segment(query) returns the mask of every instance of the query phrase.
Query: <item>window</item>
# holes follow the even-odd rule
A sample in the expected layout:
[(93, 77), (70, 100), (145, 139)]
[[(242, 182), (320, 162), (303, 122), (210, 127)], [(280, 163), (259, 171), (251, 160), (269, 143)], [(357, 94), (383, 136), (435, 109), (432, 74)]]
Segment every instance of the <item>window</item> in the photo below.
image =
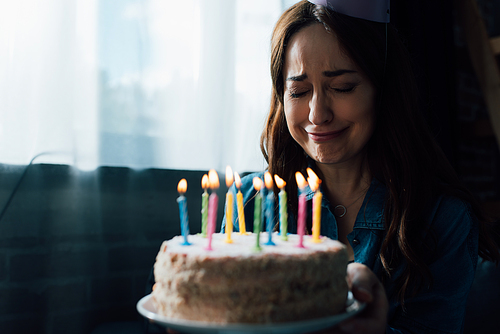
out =
[(271, 88), (269, 69), (269, 48), (271, 32), (283, 8), (290, 5), (290, 1), (248, 0), (125, 0), (121, 1), (107, 0), (21, 0), (0, 2), (0, 137), (3, 143), (0, 147), (0, 163), (25, 164), (38, 154), (37, 162), (74, 164), (86, 170), (101, 165), (139, 168), (204, 169), (215, 168), (222, 171), (228, 164), (238, 171), (262, 170), (265, 166), (259, 147), (259, 138), (268, 110)]

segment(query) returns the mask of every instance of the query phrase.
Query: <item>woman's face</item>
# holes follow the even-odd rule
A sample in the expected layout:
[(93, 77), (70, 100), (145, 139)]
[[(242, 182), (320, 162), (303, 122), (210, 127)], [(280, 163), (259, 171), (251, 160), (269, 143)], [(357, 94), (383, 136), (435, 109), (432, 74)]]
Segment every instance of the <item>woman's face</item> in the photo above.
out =
[(373, 132), (375, 121), (374, 103), (375, 99), (375, 88), (354, 62), (342, 52), (335, 34), (327, 32), (321, 24), (315, 24), (304, 28), (291, 37), (286, 50), (283, 73), (284, 77), (284, 108), (288, 128), (292, 136), (311, 158), (320, 163), (331, 164), (346, 162), (360, 155)]

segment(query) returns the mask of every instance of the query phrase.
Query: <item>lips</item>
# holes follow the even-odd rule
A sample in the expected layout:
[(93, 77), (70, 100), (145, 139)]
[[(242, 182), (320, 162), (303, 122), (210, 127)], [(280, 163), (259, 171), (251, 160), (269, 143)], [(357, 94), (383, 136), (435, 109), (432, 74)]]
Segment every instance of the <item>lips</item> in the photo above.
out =
[(339, 137), (349, 128), (347, 127), (343, 129), (338, 131), (320, 132), (308, 132), (308, 135), (310, 139), (316, 142), (323, 142), (331, 140)]

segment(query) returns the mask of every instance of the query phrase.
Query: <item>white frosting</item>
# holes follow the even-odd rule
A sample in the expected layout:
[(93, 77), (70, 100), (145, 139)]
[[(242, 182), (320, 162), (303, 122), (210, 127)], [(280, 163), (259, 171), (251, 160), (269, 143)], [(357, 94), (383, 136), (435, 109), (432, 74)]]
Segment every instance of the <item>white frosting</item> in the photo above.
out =
[(227, 234), (217, 233), (213, 234), (211, 246), (212, 250), (207, 250), (209, 240), (199, 235), (188, 235), (188, 241), (192, 245), (182, 245), (185, 239), (181, 236), (176, 236), (167, 242), (167, 252), (180, 253), (195, 255), (205, 255), (211, 257), (230, 257), (253, 256), (260, 256), (268, 254), (305, 254), (325, 251), (331, 249), (340, 249), (346, 246), (338, 241), (330, 239), (326, 237), (321, 237), (321, 242), (317, 243), (312, 240), (312, 236), (308, 235), (303, 235), (303, 248), (298, 247), (299, 241), (299, 236), (295, 234), (288, 234), (288, 241), (282, 240), (280, 235), (276, 231), (272, 235), (272, 240), (276, 246), (266, 245), (268, 241), (268, 232), (261, 232), (260, 237), (260, 243), (261, 251), (255, 251), (256, 241), (256, 234), (250, 232), (247, 236), (236, 233), (231, 234), (232, 243), (226, 243)]
[(156, 284), (152, 293), (155, 305), (159, 313), (172, 318), (219, 323), (265, 323), (294, 321), (329, 316), (344, 310), (348, 288), (346, 280), (347, 254), (345, 245), (324, 236), (319, 243), (314, 243), (311, 236), (303, 236), (303, 248), (299, 247), (299, 235), (288, 235), (288, 241), (284, 241), (277, 233), (272, 233), (272, 239), (276, 246), (267, 245), (269, 234), (261, 231), (260, 238), (260, 251), (255, 250), (257, 234), (243, 235), (236, 233), (231, 234), (232, 243), (226, 243), (227, 235), (218, 233), (212, 235), (212, 250), (206, 250), (209, 240), (198, 235), (189, 235), (188, 240), (192, 245), (183, 245), (184, 239), (181, 235), (163, 243), (157, 257), (154, 269)]

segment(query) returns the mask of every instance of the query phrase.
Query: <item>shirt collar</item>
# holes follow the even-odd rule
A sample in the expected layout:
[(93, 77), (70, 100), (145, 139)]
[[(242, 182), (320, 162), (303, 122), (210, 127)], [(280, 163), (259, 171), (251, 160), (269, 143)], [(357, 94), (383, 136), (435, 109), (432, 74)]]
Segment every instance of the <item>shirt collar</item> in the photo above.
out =
[(377, 228), (382, 229), (384, 228), (384, 210), (386, 193), (386, 189), (385, 185), (381, 183), (377, 178), (373, 178), (362, 205), (357, 216), (356, 220), (355, 227)]
[[(384, 222), (383, 220), (385, 203), (386, 189), (385, 185), (375, 178), (373, 178), (362, 205), (358, 213), (355, 224), (355, 228), (367, 228), (384, 229)], [(314, 196), (314, 192), (310, 188), (308, 184), (304, 190), (307, 200), (311, 200)], [(330, 204), (325, 196), (323, 199), (323, 206), (329, 206)], [(308, 159), (308, 166), (312, 168), (312, 159)], [(321, 184), (320, 186), (320, 192), (321, 190)]]

